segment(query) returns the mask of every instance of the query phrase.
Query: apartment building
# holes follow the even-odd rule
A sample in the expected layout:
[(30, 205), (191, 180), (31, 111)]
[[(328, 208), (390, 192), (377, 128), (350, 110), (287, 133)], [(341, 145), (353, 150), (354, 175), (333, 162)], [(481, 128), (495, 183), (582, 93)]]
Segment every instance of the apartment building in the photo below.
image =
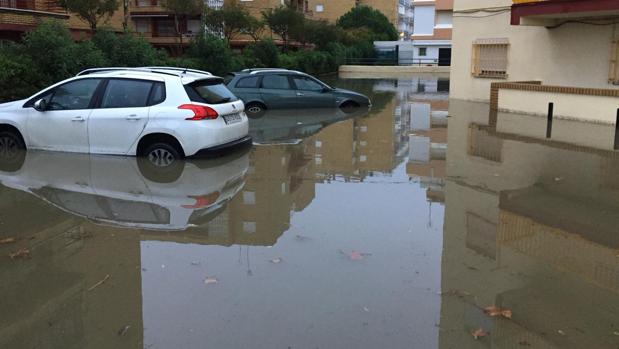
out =
[[(454, 57), (458, 58), (452, 66), (451, 92), (453, 98), (468, 100), (490, 102), (492, 111), (503, 111), (545, 116), (552, 110), (554, 117), (559, 117), (612, 124), (616, 123), (619, 92), (619, 30), (616, 24), (619, 17), (619, 2), (615, 0), (547, 0), (543, 1), (521, 0), (456, 0), (454, 6)], [(514, 83), (527, 80), (528, 84)]]
[[(33, 29), (39, 24), (46, 20), (59, 20), (65, 23), (70, 30), (73, 36), (77, 39), (90, 34), (90, 26), (84, 21), (62, 8), (57, 1), (43, 0), (0, 0), (0, 40), (18, 40), (24, 33)], [(115, 29), (122, 30), (123, 26), (123, 12), (121, 7), (116, 13), (105, 21), (102, 25), (110, 26)]]
[(340, 17), (348, 12), (353, 8), (357, 6), (369, 6), (374, 8), (384, 14), (397, 29), (402, 39), (408, 39), (413, 30), (413, 13), (410, 0), (294, 0), (290, 3), (298, 10), (304, 13), (307, 18), (317, 20), (324, 20), (334, 24)]
[(453, 14), (453, 0), (413, 0), (412, 3), (414, 14), (414, 28), (411, 37), (413, 41), (414, 59), (415, 63), (422, 64), (436, 64), (440, 66), (449, 66), (451, 63), (451, 46)]

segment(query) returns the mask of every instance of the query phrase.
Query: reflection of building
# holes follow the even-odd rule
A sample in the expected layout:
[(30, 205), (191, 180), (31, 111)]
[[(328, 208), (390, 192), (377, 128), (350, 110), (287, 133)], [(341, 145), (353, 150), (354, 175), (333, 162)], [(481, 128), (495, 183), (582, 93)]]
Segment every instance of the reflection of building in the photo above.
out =
[[(579, 145), (586, 141), (587, 125), (560, 120), (557, 124), (567, 138), (570, 133), (573, 143), (550, 141), (527, 134), (529, 119), (505, 114), (503, 120), (514, 130), (522, 130), (521, 134), (504, 132), (488, 126), (488, 105), (451, 100), (446, 195), (446, 208), (442, 273), (443, 301), (440, 328), (459, 329), (441, 332), (440, 344), (445, 348), (472, 345), (471, 330), (481, 327), (491, 333), (489, 339), (495, 346), (504, 347), (527, 345), (534, 347), (580, 348), (585, 347), (614, 347), (618, 343), (612, 329), (619, 313), (619, 261), (616, 256), (619, 240), (617, 233), (619, 202), (613, 171), (619, 164), (611, 145), (604, 148)], [(512, 321), (486, 317), (480, 309), (492, 304), (513, 310)]]
[[(488, 101), (492, 93), (493, 108), (544, 116), (548, 113), (549, 103), (553, 103), (554, 115), (558, 117), (575, 118), (614, 124), (616, 120), (617, 98), (619, 94), (619, 53), (615, 24), (619, 16), (619, 1), (567, 0), (495, 0), (482, 2), (465, 0), (455, 0), (454, 56), (460, 58), (455, 60), (452, 69), (452, 98), (476, 101)], [(522, 52), (536, 52), (529, 55)]]

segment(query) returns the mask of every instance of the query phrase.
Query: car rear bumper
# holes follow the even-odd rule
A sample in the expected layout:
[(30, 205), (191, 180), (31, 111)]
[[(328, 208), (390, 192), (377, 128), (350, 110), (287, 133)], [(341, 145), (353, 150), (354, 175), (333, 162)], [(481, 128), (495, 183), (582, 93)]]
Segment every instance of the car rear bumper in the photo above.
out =
[(237, 149), (241, 149), (252, 145), (252, 137), (248, 135), (233, 141), (223, 144), (207, 148), (203, 148), (193, 155), (192, 158), (219, 154), (225, 151), (233, 151)]

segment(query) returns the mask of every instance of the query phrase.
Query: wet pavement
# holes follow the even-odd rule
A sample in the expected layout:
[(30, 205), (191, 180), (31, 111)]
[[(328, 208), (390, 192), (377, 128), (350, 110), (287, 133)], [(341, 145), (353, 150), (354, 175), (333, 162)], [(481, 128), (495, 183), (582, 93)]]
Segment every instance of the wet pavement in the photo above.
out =
[(0, 348), (609, 348), (619, 347), (619, 159), (613, 149), (614, 127), (556, 120), (551, 140), (545, 139), (546, 127), (542, 119), (519, 115), (492, 115), (485, 104), (449, 100), (447, 78), (431, 76), (411, 76), (397, 80), (335, 79), (329, 83), (370, 95), (374, 105), (370, 111), (310, 110), (270, 113), (249, 123), (256, 146), (215, 159), (186, 161), (164, 172), (134, 158), (31, 152), (12, 162), (0, 162)]

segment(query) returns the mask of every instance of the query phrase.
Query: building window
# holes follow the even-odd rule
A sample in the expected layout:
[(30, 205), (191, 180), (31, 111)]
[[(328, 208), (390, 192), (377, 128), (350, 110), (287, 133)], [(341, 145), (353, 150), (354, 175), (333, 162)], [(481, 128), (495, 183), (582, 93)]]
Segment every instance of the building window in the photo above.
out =
[(619, 85), (619, 40), (617, 40), (612, 43), (611, 59), (609, 77), (609, 83), (615, 85)]
[(427, 48), (425, 47), (420, 47), (419, 50), (419, 56), (427, 56)]
[(482, 39), (474, 41), (472, 55), (472, 74), (477, 77), (502, 78), (507, 78), (508, 53), (509, 43), (507, 39)]
[(318, 13), (324, 12), (324, 5), (323, 5), (319, 4), (321, 5), (316, 5), (316, 12), (320, 12)]

